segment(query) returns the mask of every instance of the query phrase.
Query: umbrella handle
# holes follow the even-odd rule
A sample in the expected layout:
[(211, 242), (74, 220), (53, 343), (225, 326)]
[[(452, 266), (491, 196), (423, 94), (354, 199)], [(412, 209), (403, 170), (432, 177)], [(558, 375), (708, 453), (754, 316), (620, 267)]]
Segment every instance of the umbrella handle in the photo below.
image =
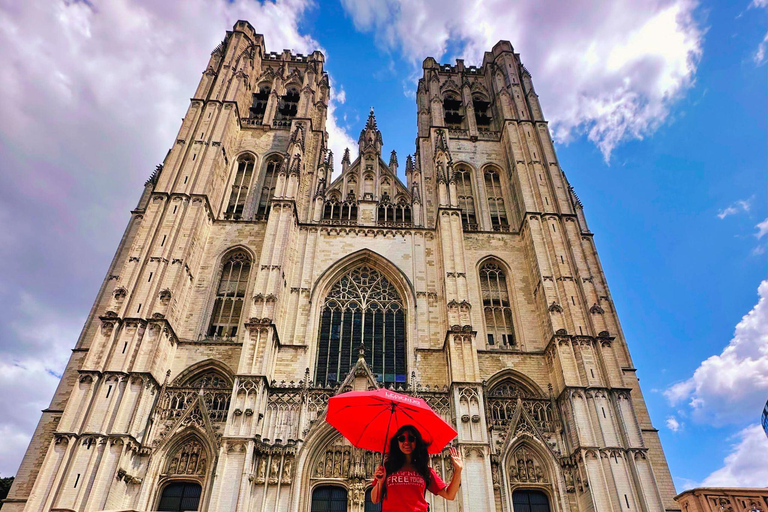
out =
[(384, 460), (387, 442), (389, 441), (388, 435), (392, 419), (394, 415), (396, 407), (395, 403), (391, 403), (391, 412), (387, 427), (382, 450), (382, 459), (381, 465), (384, 465)]

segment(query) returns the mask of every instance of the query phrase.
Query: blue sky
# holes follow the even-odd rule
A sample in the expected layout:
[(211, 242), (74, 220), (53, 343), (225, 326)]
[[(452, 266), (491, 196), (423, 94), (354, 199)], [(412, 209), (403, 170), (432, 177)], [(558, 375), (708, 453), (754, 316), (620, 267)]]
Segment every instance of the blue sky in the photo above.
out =
[(678, 491), (693, 485), (768, 485), (768, 440), (755, 426), (768, 393), (768, 321), (766, 163), (767, 118), (766, 1), (694, 2), (690, 0), (627, 1), (595, 6), (592, 2), (493, 2), (372, 1), (307, 3), (303, 0), (276, 3), (195, 1), (159, 6), (142, 1), (67, 3), (50, 0), (0, 6), (0, 43), (3, 47), (0, 116), (0, 223), (0, 307), (9, 313), (0, 319), (0, 432), (0, 476), (14, 474), (41, 410), (47, 405), (143, 183), (168, 149), (208, 56), (237, 18), (247, 19), (265, 36), (268, 51), (290, 48), (303, 54), (322, 47), (334, 91), (329, 129), (338, 167), (343, 147), (354, 143), (372, 105), (388, 152), (395, 148), (402, 162), (413, 151), (416, 128), (414, 92), (423, 57), (433, 56), (446, 63), (460, 57), (475, 65), (498, 39), (509, 39), (531, 73), (557, 143), (559, 161), (583, 202), (653, 421), (659, 432)]

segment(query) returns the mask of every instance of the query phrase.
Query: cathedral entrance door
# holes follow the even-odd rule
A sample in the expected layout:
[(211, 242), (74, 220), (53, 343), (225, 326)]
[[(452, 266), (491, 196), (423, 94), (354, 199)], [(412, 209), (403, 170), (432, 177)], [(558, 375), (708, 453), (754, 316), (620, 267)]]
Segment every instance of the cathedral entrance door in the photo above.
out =
[(513, 508), (514, 512), (550, 512), (550, 507), (546, 494), (540, 491), (528, 490), (521, 490), (513, 492)]
[(343, 488), (336, 486), (321, 486), (314, 490), (312, 495), (311, 512), (347, 512), (347, 491)]

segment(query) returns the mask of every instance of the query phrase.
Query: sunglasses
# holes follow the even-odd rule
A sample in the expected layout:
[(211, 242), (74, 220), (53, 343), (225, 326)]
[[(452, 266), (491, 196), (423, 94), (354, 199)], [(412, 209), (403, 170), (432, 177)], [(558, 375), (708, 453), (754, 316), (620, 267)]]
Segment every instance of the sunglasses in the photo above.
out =
[(416, 440), (415, 436), (413, 436), (406, 434), (402, 434), (397, 437), (398, 442), (403, 443), (407, 443), (405, 442), (411, 443), (411, 442), (415, 443), (417, 441)]

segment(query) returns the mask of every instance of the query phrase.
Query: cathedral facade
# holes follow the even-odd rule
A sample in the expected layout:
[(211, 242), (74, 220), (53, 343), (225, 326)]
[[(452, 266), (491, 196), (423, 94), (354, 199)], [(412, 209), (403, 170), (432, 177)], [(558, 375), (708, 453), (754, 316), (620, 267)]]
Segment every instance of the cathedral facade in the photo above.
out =
[[(657, 431), (653, 429), (581, 204), (559, 166), (531, 77), (508, 42), (501, 41), (486, 53), (481, 66), (443, 65), (427, 57), (417, 91), (416, 151), (405, 159), (402, 183), (397, 154), (382, 155), (383, 140), (372, 111), (360, 134), (357, 159), (345, 153), (336, 169), (325, 130), (330, 88), (322, 54), (269, 53), (249, 22), (239, 21), (213, 52), (166, 159), (147, 182), (51, 404), (43, 413), (3, 511), (155, 511), (164, 510), (314, 512), (376, 510), (368, 495), (378, 456), (354, 448), (323, 420), (328, 398), (346, 390), (386, 387), (423, 398), (460, 433), (454, 442), (466, 464), (456, 501), (430, 498), (432, 512), (587, 512), (680, 510)], [(432, 466), (447, 480), (453, 470), (446, 452), (432, 457)]]

